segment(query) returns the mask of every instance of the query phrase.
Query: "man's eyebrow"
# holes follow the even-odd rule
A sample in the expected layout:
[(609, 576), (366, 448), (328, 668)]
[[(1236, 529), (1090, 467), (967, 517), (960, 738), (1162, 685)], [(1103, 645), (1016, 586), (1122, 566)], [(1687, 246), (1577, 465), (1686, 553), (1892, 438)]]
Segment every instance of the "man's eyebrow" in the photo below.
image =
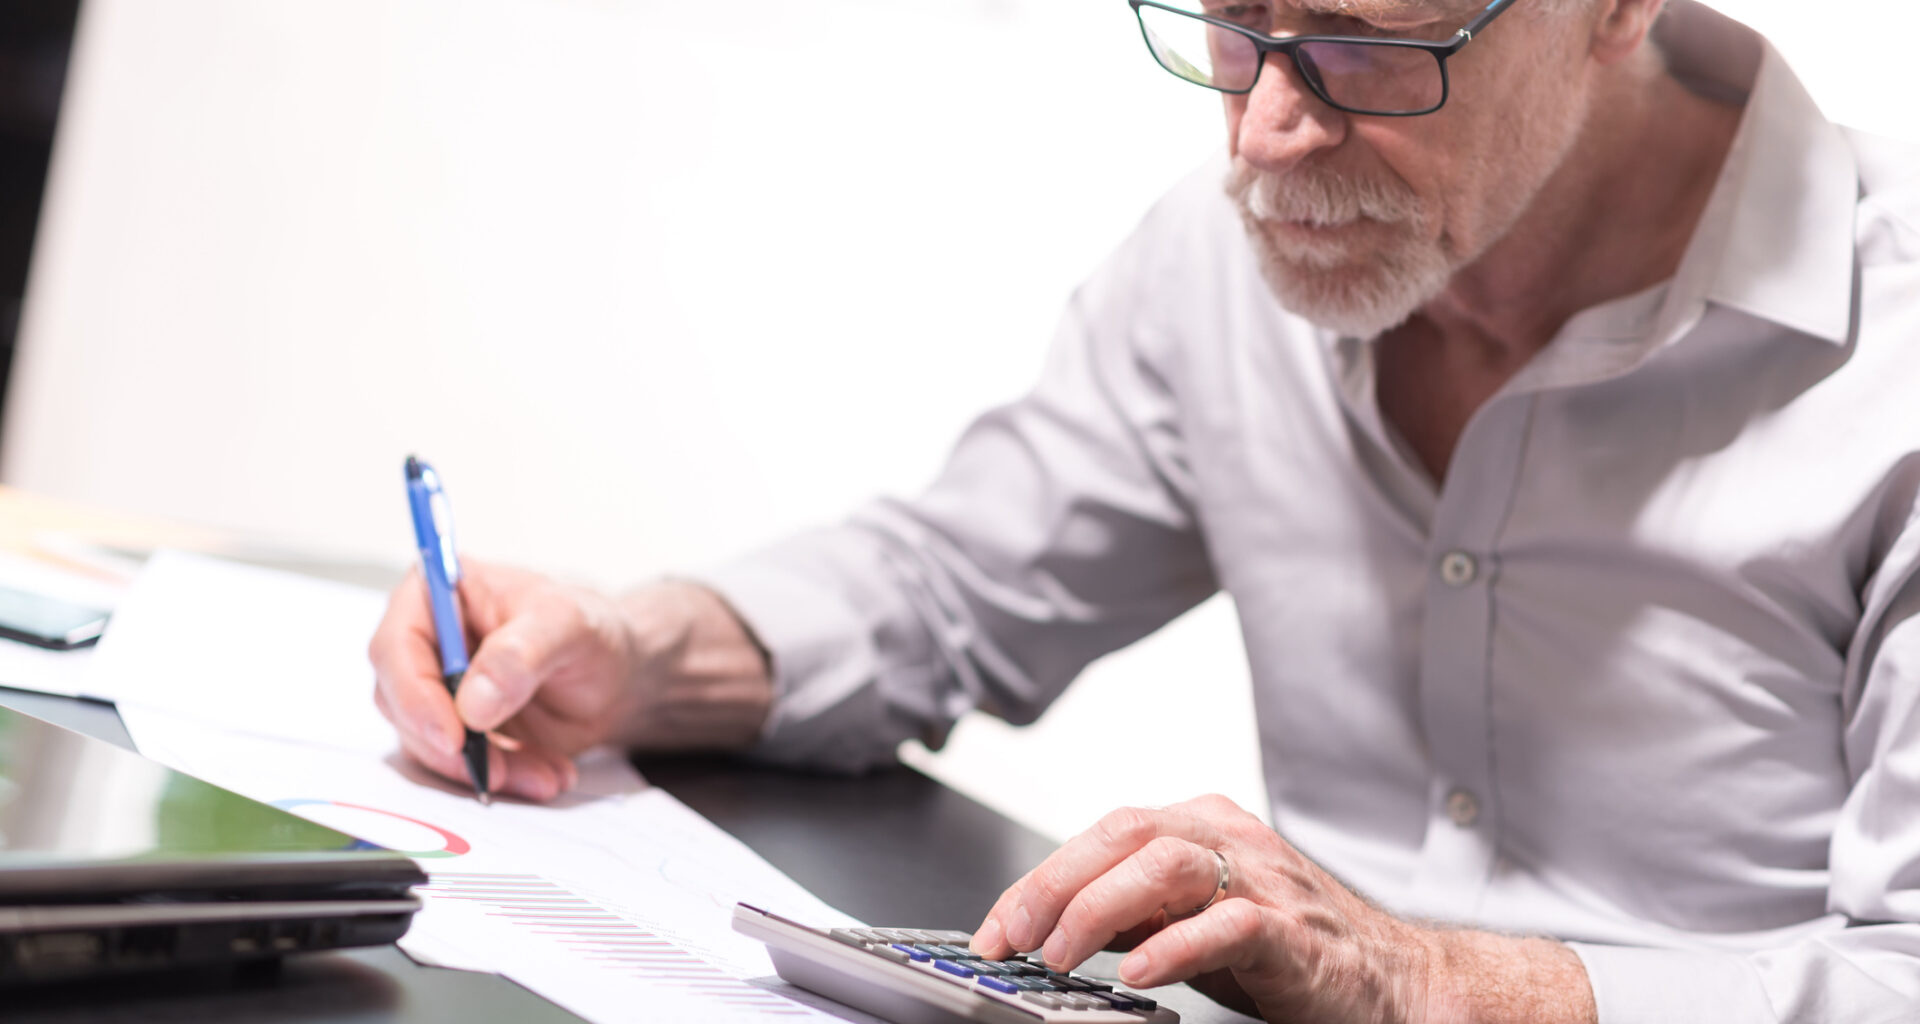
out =
[(1396, 22), (1433, 21), (1456, 17), (1463, 17), (1484, 5), (1472, 0), (1368, 0), (1283, 0), (1309, 14), (1336, 15), (1367, 19), (1379, 18)]

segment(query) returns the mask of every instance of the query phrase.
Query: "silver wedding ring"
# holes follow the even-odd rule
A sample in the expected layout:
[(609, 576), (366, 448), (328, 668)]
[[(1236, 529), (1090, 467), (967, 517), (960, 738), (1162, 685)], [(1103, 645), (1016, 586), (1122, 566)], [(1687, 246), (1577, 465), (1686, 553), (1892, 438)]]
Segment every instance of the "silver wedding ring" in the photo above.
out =
[(1230, 880), (1230, 873), (1227, 859), (1223, 853), (1217, 849), (1211, 851), (1217, 859), (1217, 873), (1216, 886), (1213, 892), (1206, 901), (1189, 912), (1189, 916), (1203, 912), (1219, 900), (1225, 897)]

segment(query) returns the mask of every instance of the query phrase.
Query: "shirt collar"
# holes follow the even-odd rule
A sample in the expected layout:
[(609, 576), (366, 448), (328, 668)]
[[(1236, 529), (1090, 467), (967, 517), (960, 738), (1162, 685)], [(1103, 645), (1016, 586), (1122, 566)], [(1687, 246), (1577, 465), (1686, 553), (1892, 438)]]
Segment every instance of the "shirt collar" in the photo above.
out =
[(1828, 121), (1776, 49), (1756, 32), (1692, 0), (1672, 0), (1655, 33), (1675, 75), (1703, 94), (1746, 101), (1741, 123), (1707, 209), (1675, 275), (1665, 308), (1676, 314), (1710, 301), (1836, 344), (1846, 343), (1852, 329), (1858, 172), (1850, 145), (1840, 130)]

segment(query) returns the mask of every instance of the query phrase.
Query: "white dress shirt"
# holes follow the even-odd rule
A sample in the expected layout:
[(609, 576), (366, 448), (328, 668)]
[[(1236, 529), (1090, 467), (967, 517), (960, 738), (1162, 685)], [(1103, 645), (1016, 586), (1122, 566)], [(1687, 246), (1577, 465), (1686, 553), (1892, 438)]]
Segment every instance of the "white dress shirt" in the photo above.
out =
[(1700, 89), (1746, 103), (1740, 130), (1702, 222), (1670, 282), (1581, 312), (1470, 421), (1438, 488), (1378, 412), (1372, 342), (1333, 336), (1284, 311), (1263, 281), (1214, 161), (1166, 197), (1072, 300), (1043, 379), (1029, 396), (976, 422), (931, 490), (912, 502), (878, 502), (842, 526), (797, 537), (709, 576), (772, 651), (779, 697), (761, 748), (766, 757), (853, 768), (887, 759), (904, 736), (939, 736), (971, 706), (1030, 722), (1084, 666), (1224, 588), (1237, 604), (1249, 657), (1273, 818), (1279, 833), (1357, 889), (1401, 914), (1569, 939), (1586, 964), (1604, 1021), (1920, 1021), (1920, 300), (1920, 154), (1833, 127), (1772, 49), (1744, 27), (1681, 0), (1658, 29), (1676, 73)]

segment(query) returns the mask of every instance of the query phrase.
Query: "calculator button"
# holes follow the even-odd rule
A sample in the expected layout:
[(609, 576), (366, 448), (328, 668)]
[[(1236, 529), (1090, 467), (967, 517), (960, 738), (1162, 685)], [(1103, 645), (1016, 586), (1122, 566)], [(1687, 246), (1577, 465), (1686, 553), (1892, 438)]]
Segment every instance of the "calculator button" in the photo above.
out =
[(1005, 993), (1011, 994), (1020, 991), (1017, 987), (1009, 981), (1001, 978), (982, 976), (977, 979), (980, 986), (988, 988)]
[(1066, 1004), (1061, 996), (1051, 992), (1030, 991), (1023, 993), (1023, 998), (1036, 1003), (1046, 1009), (1063, 1009)]
[(917, 962), (928, 962), (932, 959), (930, 955), (914, 947), (899, 943), (895, 943), (888, 947), (905, 955), (911, 960)]
[(846, 944), (863, 947), (870, 943), (861, 935), (860, 930), (845, 928), (834, 928), (828, 932), (830, 937)]
[(938, 947), (940, 955), (946, 958), (956, 960), (962, 960), (979, 959), (967, 946), (944, 944)]
[(872, 945), (865, 948), (874, 954), (899, 963), (909, 963), (913, 956), (896, 946)]
[(967, 960), (964, 964), (983, 976), (992, 976), (997, 977), (1007, 973), (1004, 969), (991, 961), (977, 960)]
[(969, 932), (953, 930), (942, 930), (932, 933), (939, 937), (932, 941), (948, 944), (969, 945), (973, 936)]
[(945, 959), (933, 959), (932, 964), (936, 969), (963, 979), (970, 979), (975, 977), (976, 973), (968, 966)]
[(1110, 1005), (1113, 1010), (1126, 1011), (1134, 1009), (1136, 1005), (1132, 1000), (1120, 995), (1110, 992), (1091, 993), (1094, 998), (1100, 999)]
[(1133, 1002), (1135, 1009), (1144, 1012), (1150, 1012), (1157, 1008), (1157, 1002), (1151, 998), (1127, 991), (1119, 991), (1118, 994)]

